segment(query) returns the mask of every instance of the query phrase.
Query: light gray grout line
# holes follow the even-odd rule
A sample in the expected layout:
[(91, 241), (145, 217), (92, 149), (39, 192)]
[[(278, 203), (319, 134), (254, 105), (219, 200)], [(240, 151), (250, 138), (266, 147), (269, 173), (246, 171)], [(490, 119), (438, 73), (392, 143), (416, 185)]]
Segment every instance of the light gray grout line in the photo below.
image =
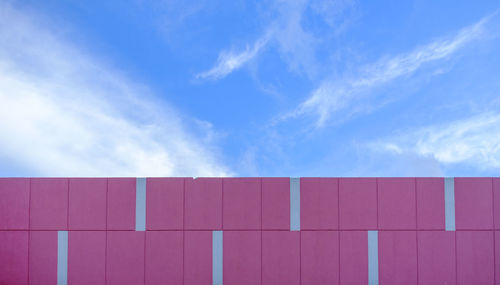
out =
[(212, 285), (223, 285), (223, 231), (212, 231)]
[(67, 281), (68, 259), (68, 231), (58, 231), (57, 250), (58, 250), (57, 255), (57, 285), (67, 285)]
[(454, 182), (454, 178), (452, 177), (445, 177), (444, 180), (445, 207), (445, 227), (446, 231), (454, 231), (456, 230), (455, 223), (455, 197)]
[(377, 285), (379, 284), (378, 257), (378, 231), (368, 231), (368, 284), (371, 285)]
[(300, 231), (300, 178), (296, 178), (292, 177), (290, 179), (290, 230), (293, 231)]
[(146, 178), (136, 178), (136, 221), (135, 230), (138, 231), (145, 231), (146, 219)]

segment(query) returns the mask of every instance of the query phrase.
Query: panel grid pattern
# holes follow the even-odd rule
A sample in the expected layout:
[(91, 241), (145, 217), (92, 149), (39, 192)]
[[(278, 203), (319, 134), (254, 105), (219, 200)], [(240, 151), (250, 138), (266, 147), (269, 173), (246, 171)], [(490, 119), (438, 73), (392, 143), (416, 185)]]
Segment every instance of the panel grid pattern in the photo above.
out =
[[(299, 196), (293, 197), (287, 187), (296, 187), (296, 181), (284, 178), (147, 178), (137, 185), (135, 178), (0, 178), (0, 284), (213, 284), (217, 279), (217, 284), (417, 284), (500, 284), (500, 268), (497, 264), (500, 253), (500, 178), (446, 178), (416, 178), (297, 178), (300, 188)], [(214, 244), (213, 237), (220, 235), (222, 242), (222, 263), (221, 276), (214, 277)], [(146, 195), (139, 201), (145, 204), (145, 222), (138, 227), (136, 223), (144, 218), (137, 217), (136, 185), (145, 186)], [(58, 256), (58, 232), (67, 232), (66, 256)], [(299, 197), (298, 221), (290, 222), (295, 207), (289, 203)], [(453, 217), (450, 216), (450, 179), (453, 181)], [(58, 269), (68, 268), (64, 279)], [(375, 250), (369, 242), (374, 240), (379, 244)], [(376, 256), (377, 262), (368, 262), (371, 256)], [(295, 222), (301, 226), (299, 230), (292, 227)], [(66, 267), (59, 262), (67, 262)]]

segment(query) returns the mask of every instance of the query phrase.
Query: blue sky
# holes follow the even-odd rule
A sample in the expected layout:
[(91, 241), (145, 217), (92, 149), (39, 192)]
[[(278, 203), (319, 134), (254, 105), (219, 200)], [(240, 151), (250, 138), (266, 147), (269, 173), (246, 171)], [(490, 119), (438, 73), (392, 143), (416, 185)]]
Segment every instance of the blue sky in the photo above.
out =
[(500, 169), (500, 7), (497, 1), (280, 1), (145, 1), (137, 0), (103, 1), (0, 1), (0, 176), (498, 176)]

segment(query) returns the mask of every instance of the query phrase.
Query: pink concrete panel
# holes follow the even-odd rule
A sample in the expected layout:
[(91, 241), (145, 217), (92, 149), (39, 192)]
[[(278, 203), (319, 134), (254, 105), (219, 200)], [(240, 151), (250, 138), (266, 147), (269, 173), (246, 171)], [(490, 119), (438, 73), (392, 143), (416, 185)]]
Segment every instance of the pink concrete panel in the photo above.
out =
[(261, 182), (260, 178), (223, 178), (223, 229), (231, 229), (235, 230), (250, 229), (261, 229)]
[(13, 229), (29, 229), (29, 207), (30, 185), (29, 179), (25, 178), (0, 178), (0, 230)]
[(0, 231), (0, 284), (4, 284), (21, 285), (28, 284), (28, 231)]
[(420, 284), (438, 285), (439, 284), (456, 284), (456, 272), (455, 239), (455, 231), (420, 231), (417, 233), (418, 237), (418, 278)]
[(378, 215), (379, 229), (385, 230), (416, 229), (416, 203), (415, 182), (415, 178), (378, 178)]
[(223, 285), (256, 285), (261, 284), (261, 231), (225, 231), (223, 234)]
[(199, 178), (195, 179), (189, 178), (185, 178), (185, 229), (188, 230), (194, 229), (203, 230), (218, 230), (222, 229), (222, 178)]
[(34, 285), (57, 284), (57, 261), (58, 239), (58, 235), (57, 231), (30, 231), (29, 252), (29, 284)]
[(340, 284), (364, 285), (368, 284), (368, 235), (367, 231), (341, 231), (339, 236), (340, 240)]
[(212, 285), (212, 231), (184, 231), (184, 285)]
[(136, 178), (108, 178), (108, 185), (107, 208), (107, 230), (135, 230), (135, 216), (136, 194)]
[(379, 231), (379, 250), (378, 254), (379, 258), (379, 284), (382, 285), (396, 284), (417, 285), (417, 237), (415, 231)]
[(300, 183), (300, 189), (301, 229), (306, 230), (331, 230), (338, 229), (338, 220), (339, 216), (338, 201), (338, 179), (334, 178), (301, 178)]
[(444, 180), (443, 178), (416, 178), (417, 213), (417, 229), (433, 230), (437, 229), (441, 230), (445, 230), (445, 215)]
[(493, 178), (493, 182), (494, 202), (494, 223), (495, 229), (500, 229), (500, 178)]
[(144, 284), (144, 264), (145, 242), (145, 231), (107, 231), (106, 274), (106, 284), (109, 285), (117, 284), (124, 285), (129, 284), (133, 285)]
[(334, 285), (339, 284), (339, 235), (337, 231), (301, 231), (301, 285), (306, 285), (327, 284)]
[(184, 217), (183, 218), (184, 206), (184, 178), (147, 178), (146, 195), (146, 226), (147, 230), (182, 230)]
[(417, 233), (418, 237), (418, 276), (419, 284), (437, 285), (446, 284), (456, 284), (456, 278), (455, 231), (420, 231)]
[(495, 234), (495, 244), (494, 242), (495, 248), (495, 284), (500, 284), (500, 231), (495, 231), (494, 236)]
[(300, 284), (300, 231), (264, 231), (262, 234), (262, 285), (296, 285)]
[(30, 225), (31, 229), (40, 230), (66, 230), (68, 223), (68, 179), (64, 178), (32, 178), (31, 180)]
[(261, 182), (260, 178), (224, 178), (222, 184), (222, 225), (224, 229), (237, 230), (245, 230), (250, 229), (252, 230), (261, 229)]
[(69, 231), (68, 236), (68, 285), (94, 285), (105, 284), (105, 272), (106, 266), (105, 262), (106, 258), (106, 231)]
[(290, 230), (290, 178), (262, 178), (262, 229), (267, 230)]
[(183, 284), (183, 231), (146, 231), (146, 238), (145, 285), (151, 285), (162, 284), (179, 285)]
[(375, 178), (341, 178), (339, 181), (339, 201), (340, 223), (340, 229), (360, 229), (364, 230), (373, 229), (377, 229), (377, 187)]
[(106, 230), (106, 210), (107, 188), (107, 179), (103, 178), (71, 178), (69, 181), (69, 230)]
[(494, 231), (456, 231), (457, 263), (457, 284), (461, 285), (478, 284), (494, 284)]
[(456, 230), (493, 229), (493, 205), (492, 178), (455, 178), (455, 194)]

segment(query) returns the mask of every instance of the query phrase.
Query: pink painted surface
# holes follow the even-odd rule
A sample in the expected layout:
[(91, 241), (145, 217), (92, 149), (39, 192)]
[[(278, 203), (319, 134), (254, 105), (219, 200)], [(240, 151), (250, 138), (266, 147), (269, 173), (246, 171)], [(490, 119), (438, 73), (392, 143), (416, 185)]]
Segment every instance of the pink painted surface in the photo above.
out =
[(184, 204), (184, 178), (147, 178), (146, 195), (146, 228), (149, 230), (182, 230), (184, 217), (183, 218)]
[(379, 231), (379, 284), (382, 285), (398, 284), (415, 285), (417, 284), (417, 237), (415, 231)]
[(212, 285), (212, 231), (185, 231), (184, 236), (184, 285)]
[(495, 279), (495, 284), (500, 284), (500, 231), (495, 231), (494, 235), (495, 235)]
[(378, 209), (379, 229), (386, 230), (407, 230), (416, 229), (416, 203), (415, 182), (415, 178), (378, 178)]
[(29, 229), (29, 207), (30, 185), (30, 180), (26, 178), (0, 178), (0, 230), (21, 229)]
[[(147, 180), (147, 232), (135, 232), (135, 178), (96, 179), (92, 178), (14, 178), (0, 178), (0, 284), (55, 284), (57, 277), (57, 231), (69, 229), (68, 268), (68, 284), (178, 284), (195, 285), (212, 284), (212, 229), (221, 229), (224, 208), (224, 227), (231, 230), (223, 232), (223, 272), (224, 284), (348, 284), (368, 284), (367, 230), (379, 228), (379, 284), (417, 284), (449, 284), (500, 284), (500, 232), (492, 231), (500, 226), (500, 178), (456, 178), (455, 189), (457, 232), (444, 231), (444, 180), (440, 178), (397, 179), (382, 178), (377, 181), (372, 178), (301, 178), (301, 232), (289, 232), (290, 215), (289, 178), (261, 178), (227, 179), (223, 188), (221, 178), (155, 178)], [(408, 231), (416, 225), (412, 220), (416, 220), (417, 231)], [(31, 222), (31, 231), (24, 231)], [(412, 192), (412, 180), (416, 181)]]
[(261, 231), (225, 231), (223, 234), (223, 285), (256, 285), (261, 284)]
[(146, 236), (145, 273), (145, 284), (148, 285), (164, 284), (175, 285), (183, 285), (183, 231), (147, 231)]
[(340, 284), (364, 285), (368, 284), (368, 236), (367, 231), (341, 231), (339, 236), (340, 240)]
[(290, 178), (262, 178), (262, 229), (267, 230), (290, 230)]
[(30, 224), (31, 229), (40, 230), (67, 230), (67, 226), (68, 222), (67, 218), (68, 210), (68, 179), (64, 178), (31, 178)]
[(21, 285), (28, 284), (28, 231), (0, 231), (0, 284), (4, 284)]
[(57, 284), (57, 261), (58, 235), (57, 231), (30, 231), (29, 252), (29, 285), (48, 284)]
[(455, 200), (456, 222), (456, 230), (463, 230), (488, 229), (493, 229), (493, 204), (492, 199), (493, 195), (492, 190), (492, 178), (455, 178)]
[(307, 285), (326, 284), (335, 285), (339, 284), (339, 233), (336, 231), (301, 231), (301, 285)]
[(68, 285), (94, 285), (105, 284), (105, 267), (106, 269), (105, 262), (106, 258), (105, 254), (106, 250), (106, 231), (69, 231), (68, 236)]
[(420, 231), (417, 233), (418, 237), (418, 274), (419, 284), (437, 285), (444, 284), (456, 284), (456, 278), (455, 231)]
[(494, 204), (494, 223), (495, 229), (500, 229), (500, 178), (493, 178)]
[(334, 178), (301, 178), (300, 185), (300, 195), (301, 199), (300, 203), (301, 215), (301, 230), (333, 230), (338, 229), (338, 220), (339, 216), (338, 201), (338, 179)]
[(445, 216), (444, 183), (444, 178), (416, 178), (417, 213), (417, 229), (430, 230), (445, 230)]
[(260, 178), (223, 178), (223, 228), (232, 230), (261, 229), (261, 183)]
[(340, 229), (358, 229), (362, 230), (377, 229), (377, 197), (376, 178), (340, 178), (339, 183), (339, 195)]
[(189, 178), (185, 178), (185, 229), (188, 230), (196, 229), (201, 230), (218, 230), (222, 229), (222, 178), (199, 178), (195, 179)]
[(107, 238), (106, 271), (106, 285), (112, 285), (117, 284), (124, 285), (129, 284), (133, 285), (144, 284), (144, 267), (145, 231), (107, 231)]
[(136, 193), (136, 178), (109, 178), (108, 181), (107, 215), (107, 230), (135, 230), (135, 215)]
[(457, 231), (456, 234), (457, 258), (457, 284), (461, 285), (478, 284), (494, 284), (494, 231)]
[(107, 179), (103, 178), (71, 178), (69, 181), (69, 230), (106, 230), (106, 210), (107, 188)]
[(300, 231), (262, 231), (262, 285), (296, 285), (300, 284)]

